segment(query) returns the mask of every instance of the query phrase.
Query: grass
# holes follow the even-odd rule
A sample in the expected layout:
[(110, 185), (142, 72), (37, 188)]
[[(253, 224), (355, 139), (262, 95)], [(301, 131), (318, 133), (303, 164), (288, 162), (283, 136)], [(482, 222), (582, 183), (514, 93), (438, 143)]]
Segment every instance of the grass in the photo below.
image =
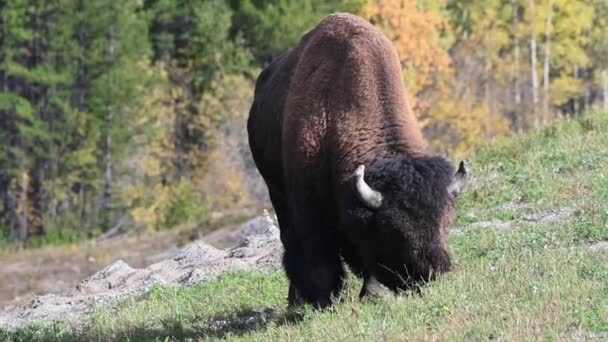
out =
[[(146, 296), (130, 298), (110, 309), (100, 308), (82, 329), (76, 329), (66, 324), (33, 324), (11, 333), (0, 333), (0, 340), (53, 340), (62, 341), (95, 340), (159, 341), (224, 339), (254, 341), (281, 340), (355, 340), (540, 340), (608, 340), (608, 250), (592, 251), (588, 246), (608, 239), (608, 114), (593, 114), (581, 119), (562, 123), (533, 133), (492, 144), (476, 153), (469, 162), (476, 177), (459, 202), (458, 233), (450, 236), (450, 246), (455, 266), (453, 271), (424, 287), (420, 295), (405, 294), (394, 298), (360, 301), (356, 298), (360, 280), (348, 278), (348, 287), (340, 303), (328, 311), (317, 312), (306, 307), (293, 312), (286, 309), (286, 280), (281, 271), (269, 274), (249, 273), (226, 274), (215, 282), (190, 288), (156, 287)], [(556, 208), (568, 208), (567, 214), (558, 220), (535, 221), (522, 219), (528, 215)], [(511, 222), (509, 228), (498, 227), (505, 222)]]

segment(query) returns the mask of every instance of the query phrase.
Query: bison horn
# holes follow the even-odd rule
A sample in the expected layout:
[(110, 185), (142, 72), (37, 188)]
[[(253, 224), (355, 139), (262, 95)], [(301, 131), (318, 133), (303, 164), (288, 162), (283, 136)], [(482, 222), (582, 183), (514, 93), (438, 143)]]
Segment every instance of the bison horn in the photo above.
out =
[(453, 177), (451, 183), (447, 189), (449, 194), (453, 197), (457, 197), (462, 191), (465, 188), (470, 172), (468, 168), (463, 161), (461, 161), (457, 171)]
[(356, 192), (360, 200), (368, 207), (373, 209), (377, 209), (382, 205), (383, 197), (381, 193), (373, 189), (366, 183), (364, 179), (365, 171), (365, 165), (361, 165), (355, 170), (354, 176)]

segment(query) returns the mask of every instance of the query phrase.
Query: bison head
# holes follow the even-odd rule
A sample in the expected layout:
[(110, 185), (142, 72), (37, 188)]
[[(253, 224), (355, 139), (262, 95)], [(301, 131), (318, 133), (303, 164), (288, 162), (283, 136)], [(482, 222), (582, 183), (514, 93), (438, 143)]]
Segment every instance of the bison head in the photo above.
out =
[(373, 260), (373, 275), (382, 283), (393, 290), (406, 289), (419, 283), (433, 279), (435, 275), (448, 271), (451, 265), (447, 247), (447, 232), (455, 216), (455, 200), (466, 184), (468, 173), (467, 167), (461, 162), (456, 173), (447, 161), (440, 157), (413, 160), (405, 159), (393, 159), (383, 160), (372, 165), (367, 172), (362, 164), (357, 168), (352, 178), (353, 189), (358, 199), (355, 214), (361, 237), (369, 247), (367, 259)]

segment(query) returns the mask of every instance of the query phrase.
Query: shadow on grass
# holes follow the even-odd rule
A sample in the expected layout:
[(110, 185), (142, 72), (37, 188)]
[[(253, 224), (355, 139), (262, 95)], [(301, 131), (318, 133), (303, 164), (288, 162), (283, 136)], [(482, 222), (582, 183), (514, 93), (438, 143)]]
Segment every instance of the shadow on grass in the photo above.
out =
[(206, 321), (198, 330), (197, 337), (207, 337), (222, 338), (228, 335), (240, 336), (249, 333), (264, 330), (270, 324), (275, 324), (279, 326), (289, 324), (296, 324), (304, 320), (304, 313), (290, 310), (280, 312), (273, 308), (267, 308), (262, 310), (243, 310), (231, 316), (216, 316)]
[(195, 317), (191, 320), (169, 319), (153, 324), (155, 326), (136, 326), (110, 331), (91, 331), (85, 327), (80, 331), (59, 328), (54, 325), (42, 327), (38, 326), (25, 327), (13, 332), (9, 332), (0, 330), (0, 341), (91, 341), (95, 340), (104, 341), (174, 341), (188, 339), (219, 339), (230, 336), (241, 336), (246, 334), (264, 330), (271, 324), (279, 326), (290, 324), (297, 324), (303, 321), (305, 317), (303, 311), (278, 309), (274, 308), (255, 309), (247, 308), (234, 313), (219, 315), (209, 318)]
[[(127, 338), (134, 341), (145, 340), (159, 340), (164, 341), (166, 338), (179, 340), (191, 338), (196, 339), (204, 339), (213, 338), (220, 339), (229, 336), (241, 336), (247, 334), (265, 330), (271, 323), (280, 326), (290, 324), (298, 324), (304, 320), (304, 313), (290, 310), (278, 310), (275, 308), (266, 308), (262, 309), (244, 309), (235, 313), (219, 315), (209, 318), (194, 318), (191, 323), (186, 323), (176, 320), (164, 320), (159, 328), (130, 330), (111, 337), (121, 339)], [(90, 336), (94, 338), (106, 338), (110, 336)]]

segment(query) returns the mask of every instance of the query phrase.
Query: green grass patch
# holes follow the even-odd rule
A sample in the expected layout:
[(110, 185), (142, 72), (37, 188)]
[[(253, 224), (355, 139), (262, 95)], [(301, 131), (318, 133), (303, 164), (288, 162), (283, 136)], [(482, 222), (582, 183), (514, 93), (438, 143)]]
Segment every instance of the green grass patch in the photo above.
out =
[[(420, 294), (404, 294), (391, 298), (359, 301), (357, 294), (362, 282), (351, 277), (340, 303), (326, 311), (315, 311), (309, 308), (290, 311), (286, 308), (287, 281), (281, 271), (269, 274), (251, 273), (226, 274), (216, 281), (190, 288), (154, 287), (148, 295), (126, 299), (111, 309), (101, 308), (79, 331), (65, 324), (34, 324), (11, 333), (0, 333), (0, 340), (34, 341), (38, 340), (65, 341), (94, 340), (156, 341), (224, 339), (254, 341), (285, 340), (353, 341), (384, 340), (537, 340), (608, 339), (608, 251), (593, 251), (587, 246), (608, 239), (608, 115), (598, 113), (491, 145), (477, 152), (470, 161), (474, 176), (469, 189), (459, 201), (458, 233), (450, 236), (450, 246), (455, 265), (453, 271), (424, 287)], [(525, 218), (556, 208), (566, 208), (568, 214), (556, 220), (530, 220)]]

